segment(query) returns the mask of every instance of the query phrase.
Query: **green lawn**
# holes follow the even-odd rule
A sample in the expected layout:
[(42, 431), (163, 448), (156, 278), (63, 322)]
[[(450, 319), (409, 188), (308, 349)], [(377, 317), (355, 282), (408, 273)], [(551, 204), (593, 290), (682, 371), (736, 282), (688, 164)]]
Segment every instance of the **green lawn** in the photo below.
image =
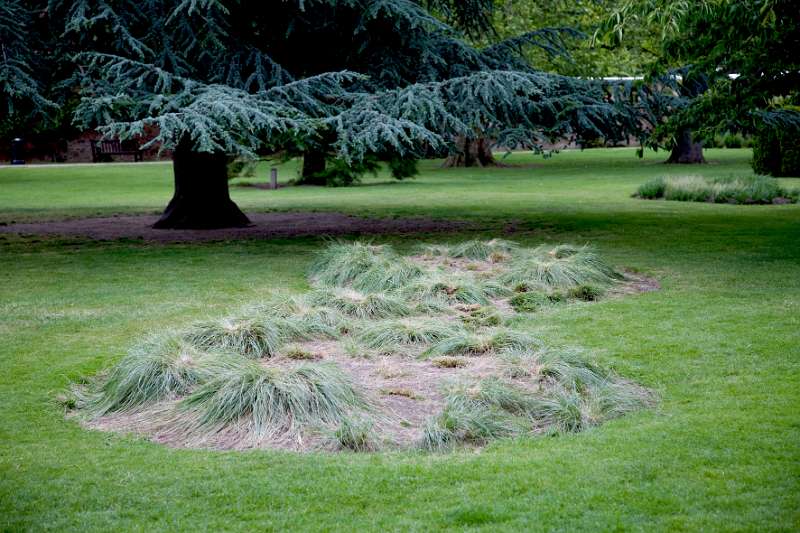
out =
[[(72, 380), (108, 367), (143, 332), (213, 314), (280, 289), (306, 289), (304, 269), (321, 240), (248, 241), (194, 245), (147, 245), (133, 242), (97, 243), (0, 235), (0, 530), (364, 530), (482, 529), (487, 530), (690, 530), (795, 531), (800, 529), (800, 205), (741, 206), (638, 200), (629, 197), (639, 184), (657, 175), (699, 174), (713, 176), (750, 173), (748, 150), (708, 150), (709, 166), (668, 167), (659, 163), (665, 153), (638, 160), (630, 149), (564, 152), (548, 160), (515, 154), (509, 161), (521, 166), (488, 170), (440, 170), (435, 162), (426, 162), (418, 179), (397, 183), (381, 176), (353, 189), (287, 188), (275, 192), (234, 186), (233, 197), (245, 210), (332, 210), (380, 216), (426, 215), (475, 221), (480, 235), (498, 235), (509, 220), (517, 223), (515, 239), (530, 245), (542, 242), (593, 242), (615, 265), (636, 268), (660, 279), (663, 290), (595, 304), (564, 307), (531, 320), (527, 326), (554, 343), (578, 344), (594, 351), (601, 362), (660, 393), (660, 406), (579, 434), (493, 444), (482, 451), (429, 456), (419, 453), (306, 455), (272, 452), (211, 452), (168, 449), (141, 439), (84, 430), (65, 418), (54, 398)], [(169, 165), (0, 169), (0, 223), (98, 214), (159, 211), (170, 197), (171, 179)], [(465, 238), (461, 235), (419, 236), (426, 240)], [(389, 238), (401, 247), (416, 240)], [(784, 184), (800, 186), (794, 177)]]

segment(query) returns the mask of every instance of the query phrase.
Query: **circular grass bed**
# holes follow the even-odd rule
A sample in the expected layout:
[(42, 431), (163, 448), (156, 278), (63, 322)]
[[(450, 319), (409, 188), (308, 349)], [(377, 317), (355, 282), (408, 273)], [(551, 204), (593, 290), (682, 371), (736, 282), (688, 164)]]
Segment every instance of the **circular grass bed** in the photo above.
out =
[(414, 255), (401, 255), (388, 246), (359, 242), (330, 244), (318, 254), (310, 270), (311, 292), (258, 302), (229, 317), (195, 323), (184, 329), (160, 332), (140, 341), (115, 367), (72, 390), (71, 413), (89, 428), (137, 433), (170, 446), (227, 449), (261, 448), (370, 451), (400, 449), (446, 450), (466, 446), (480, 446), (497, 439), (579, 431), (652, 404), (651, 392), (593, 363), (591, 355), (580, 349), (548, 346), (544, 340), (511, 325), (519, 314), (542, 313), (553, 307), (657, 288), (653, 281), (619, 273), (591, 249), (567, 245), (524, 248), (506, 240), (467, 241), (451, 246), (423, 246)]

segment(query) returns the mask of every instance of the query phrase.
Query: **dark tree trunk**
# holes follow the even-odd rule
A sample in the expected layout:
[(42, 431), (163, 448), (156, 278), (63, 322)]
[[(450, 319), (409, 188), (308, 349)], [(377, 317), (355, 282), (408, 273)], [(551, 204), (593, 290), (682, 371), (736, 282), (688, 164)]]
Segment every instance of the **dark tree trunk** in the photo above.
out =
[(299, 183), (309, 185), (326, 185), (325, 178), (322, 174), (326, 167), (326, 158), (327, 154), (323, 151), (306, 151), (303, 156), (303, 164)]
[(456, 152), (450, 155), (445, 161), (443, 166), (447, 168), (452, 167), (474, 167), (499, 166), (499, 163), (494, 159), (491, 148), (492, 143), (489, 139), (483, 138), (471, 139), (461, 136), (455, 140), (456, 148)]
[(183, 141), (176, 148), (173, 154), (173, 168), (175, 184), (174, 195), (160, 218), (152, 227), (160, 229), (205, 229), (249, 226), (250, 222), (246, 216), (230, 198), (228, 189), (227, 158), (224, 153), (210, 153), (191, 151)]
[(703, 156), (703, 147), (701, 142), (694, 142), (692, 135), (692, 131), (688, 129), (684, 129), (678, 133), (675, 146), (673, 148), (670, 156), (666, 163), (673, 164), (698, 164), (706, 162)]

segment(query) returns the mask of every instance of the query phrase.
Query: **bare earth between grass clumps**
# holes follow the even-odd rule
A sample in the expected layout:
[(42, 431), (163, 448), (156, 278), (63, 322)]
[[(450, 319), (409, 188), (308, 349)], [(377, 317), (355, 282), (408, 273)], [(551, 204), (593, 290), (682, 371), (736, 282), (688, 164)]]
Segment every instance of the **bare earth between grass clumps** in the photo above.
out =
[(72, 219), (72, 220), (11, 224), (0, 227), (0, 233), (11, 233), (23, 235), (77, 237), (98, 240), (139, 239), (149, 242), (187, 242), (290, 237), (310, 235), (404, 234), (457, 231), (469, 228), (468, 222), (439, 220), (422, 217), (396, 218), (369, 218), (346, 215), (340, 213), (292, 212), (288, 213), (257, 213), (248, 215), (252, 223), (250, 227), (194, 230), (167, 230), (151, 228), (159, 216), (137, 215)]
[(170, 446), (227, 449), (263, 448), (368, 451), (415, 448), (434, 451), (487, 444), (491, 440), (578, 431), (653, 404), (651, 392), (594, 363), (591, 354), (582, 349), (551, 346), (515, 325), (520, 318), (566, 305), (591, 305), (596, 300), (659, 288), (655, 281), (618, 272), (589, 248), (566, 245), (525, 248), (506, 240), (467, 241), (453, 246), (423, 246), (413, 255), (401, 255), (388, 246), (359, 243), (333, 243), (319, 253), (309, 273), (313, 289), (305, 294), (281, 296), (251, 305), (228, 317), (196, 323), (182, 330), (161, 332), (139, 342), (114, 368), (75, 387), (65, 399), (73, 415), (89, 428), (137, 433)]

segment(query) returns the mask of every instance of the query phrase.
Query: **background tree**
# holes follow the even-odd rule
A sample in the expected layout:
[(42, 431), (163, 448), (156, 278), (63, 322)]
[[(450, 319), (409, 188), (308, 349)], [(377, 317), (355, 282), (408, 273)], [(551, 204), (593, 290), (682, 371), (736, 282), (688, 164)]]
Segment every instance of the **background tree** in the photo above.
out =
[[(466, 43), (461, 32), (433, 17), (419, 4), (409, 0), (305, 0), (274, 2), (203, 0), (122, 0), (112, 3), (95, 0), (30, 1), (12, 14), (41, 25), (41, 43), (13, 57), (20, 70), (8, 77), (16, 83), (23, 74), (30, 77), (32, 90), (22, 95), (6, 123), (26, 115), (56, 116), (45, 95), (59, 88), (81, 91), (74, 118), (80, 127), (96, 127), (105, 135), (122, 139), (146, 139), (148, 145), (173, 150), (175, 193), (156, 227), (222, 227), (248, 224), (247, 218), (229, 198), (225, 162), (231, 156), (253, 157), (257, 154), (317, 150), (351, 171), (371, 158), (416, 158), (432, 153), (446, 153), (455, 138), (482, 136), (508, 146), (536, 147), (549, 138), (625, 131), (633, 123), (626, 107), (612, 98), (603, 84), (539, 72), (530, 67), (521, 51), (527, 46), (558, 46), (558, 33), (540, 29), (479, 49)], [(68, 58), (74, 67), (57, 79), (43, 73)], [(463, 5), (449, 15), (465, 28), (471, 16)]]
[[(642, 24), (662, 28), (658, 55), (650, 68), (652, 76), (672, 76), (679, 98), (652, 137), (654, 145), (669, 139), (674, 148), (670, 160), (680, 162), (701, 160), (701, 140), (726, 132), (757, 134), (776, 148), (779, 141), (777, 131), (787, 140), (796, 139), (799, 122), (797, 109), (799, 60), (796, 51), (800, 37), (800, 15), (795, 2), (788, 0), (706, 0), (694, 2), (672, 2), (665, 0), (635, 0), (627, 2), (608, 16), (600, 34), (619, 43), (630, 27)], [(798, 149), (787, 145), (789, 153)]]

